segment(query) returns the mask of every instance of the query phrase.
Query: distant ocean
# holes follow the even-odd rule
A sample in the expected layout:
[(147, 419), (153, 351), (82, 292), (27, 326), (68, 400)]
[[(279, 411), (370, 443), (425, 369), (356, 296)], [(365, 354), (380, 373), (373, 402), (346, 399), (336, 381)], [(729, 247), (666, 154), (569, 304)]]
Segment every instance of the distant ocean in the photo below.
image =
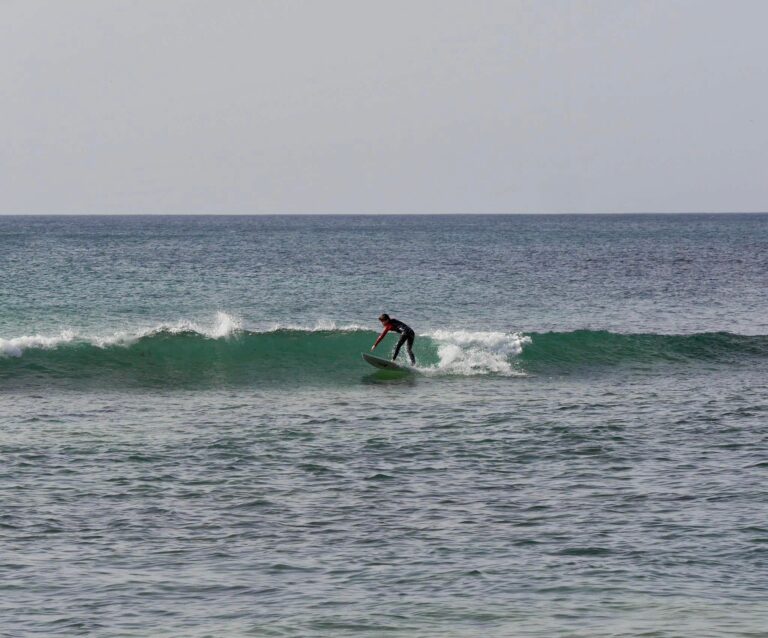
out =
[[(768, 624), (768, 215), (510, 216), (0, 217), (0, 637), (57, 636), (547, 637), (765, 637)], [(382, 311), (414, 327), (417, 368), (410, 376), (379, 372), (360, 359), (377, 337)], [(397, 338), (389, 335), (375, 352), (387, 357)]]

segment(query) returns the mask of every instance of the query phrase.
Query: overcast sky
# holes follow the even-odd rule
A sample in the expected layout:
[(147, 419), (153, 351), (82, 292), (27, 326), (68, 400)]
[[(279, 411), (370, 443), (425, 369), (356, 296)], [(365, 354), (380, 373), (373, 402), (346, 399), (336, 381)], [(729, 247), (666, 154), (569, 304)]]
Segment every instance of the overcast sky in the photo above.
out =
[(0, 0), (0, 213), (375, 213), (767, 211), (768, 201), (768, 3), (764, 0), (343, 0)]

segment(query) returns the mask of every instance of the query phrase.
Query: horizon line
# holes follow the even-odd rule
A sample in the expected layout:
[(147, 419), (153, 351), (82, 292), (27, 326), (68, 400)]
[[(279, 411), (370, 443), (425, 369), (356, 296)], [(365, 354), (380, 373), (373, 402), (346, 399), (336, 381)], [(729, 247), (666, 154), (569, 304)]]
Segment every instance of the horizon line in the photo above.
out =
[(229, 213), (172, 212), (168, 213), (162, 212), (147, 213), (143, 212), (129, 213), (95, 213), (91, 212), (73, 213), (6, 213), (0, 212), (0, 217), (212, 217), (216, 216), (225, 217), (273, 217), (346, 216), (352, 217), (401, 216), (423, 217), (428, 216), (610, 216), (667, 215), (762, 215), (768, 214), (768, 210), (762, 211), (643, 211), (621, 212), (459, 212), (388, 212), (366, 213), (336, 212), (338, 213), (322, 212)]

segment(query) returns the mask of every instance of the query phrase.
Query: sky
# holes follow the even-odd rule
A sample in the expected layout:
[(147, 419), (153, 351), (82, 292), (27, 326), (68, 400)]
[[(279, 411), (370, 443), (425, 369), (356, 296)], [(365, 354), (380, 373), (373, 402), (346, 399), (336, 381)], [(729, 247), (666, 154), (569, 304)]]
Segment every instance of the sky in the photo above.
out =
[(219, 0), (0, 0), (0, 214), (523, 213), (768, 212), (768, 2), (761, 0)]

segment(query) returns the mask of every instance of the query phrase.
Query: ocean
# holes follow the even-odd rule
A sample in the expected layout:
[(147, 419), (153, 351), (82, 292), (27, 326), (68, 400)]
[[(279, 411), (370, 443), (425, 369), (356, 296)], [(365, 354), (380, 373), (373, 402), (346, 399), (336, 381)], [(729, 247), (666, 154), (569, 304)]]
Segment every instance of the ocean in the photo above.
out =
[[(369, 637), (766, 637), (768, 626), (768, 215), (453, 216), (184, 216), (0, 217), (0, 636)], [(383, 311), (414, 327), (417, 367), (412, 374), (379, 373), (360, 358), (376, 340)], [(388, 357), (397, 339), (390, 334), (375, 352)]]

